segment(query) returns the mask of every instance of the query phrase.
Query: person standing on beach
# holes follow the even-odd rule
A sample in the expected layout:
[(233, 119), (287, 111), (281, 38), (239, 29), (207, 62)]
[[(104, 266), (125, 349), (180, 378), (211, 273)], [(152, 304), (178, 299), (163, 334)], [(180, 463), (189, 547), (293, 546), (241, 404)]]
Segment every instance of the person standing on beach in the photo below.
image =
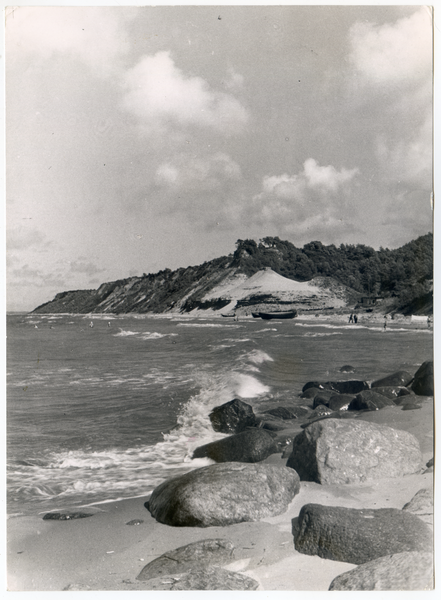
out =
[(349, 318), (349, 323), (352, 323), (353, 321), (353, 315), (352, 312)]
[(387, 326), (387, 315), (384, 315), (384, 329), (386, 332)]
[(355, 324), (357, 324), (358, 320), (358, 318), (356, 314), (354, 314), (353, 319)]

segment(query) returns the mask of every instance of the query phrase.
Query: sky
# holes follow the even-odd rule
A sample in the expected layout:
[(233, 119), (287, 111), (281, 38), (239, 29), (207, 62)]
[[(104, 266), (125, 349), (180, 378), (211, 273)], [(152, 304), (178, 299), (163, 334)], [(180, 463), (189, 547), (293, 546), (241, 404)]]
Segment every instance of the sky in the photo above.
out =
[(95, 289), (103, 282), (197, 264), (234, 252), (236, 240), (275, 236), (301, 247), (310, 241), (396, 248), (432, 230), (432, 14), (430, 8), (418, 6), (224, 6), (120, 7), (21, 7), (6, 9), (6, 140), (7, 310), (28, 311), (65, 290)]

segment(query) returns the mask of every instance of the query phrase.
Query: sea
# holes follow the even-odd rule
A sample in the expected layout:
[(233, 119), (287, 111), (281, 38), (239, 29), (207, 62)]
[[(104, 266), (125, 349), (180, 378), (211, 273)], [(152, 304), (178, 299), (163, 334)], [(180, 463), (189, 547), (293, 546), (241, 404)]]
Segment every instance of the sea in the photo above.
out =
[[(237, 398), (251, 405), (256, 413), (277, 406), (306, 406), (300, 395), (305, 382), (356, 379), (374, 380), (397, 370), (415, 372), (420, 364), (432, 357), (432, 330), (423, 323), (389, 323), (385, 331), (382, 324), (360, 319), (357, 324), (321, 318), (267, 321), (246, 317), (238, 321), (220, 316), (81, 315), (61, 314), (16, 314), (7, 315), (7, 498), (8, 516), (36, 515), (51, 511), (75, 510), (116, 500), (146, 496), (164, 480), (209, 464), (209, 459), (190, 459), (195, 447), (225, 436), (212, 430), (209, 414), (214, 407)], [(341, 373), (340, 368), (348, 363), (355, 368), (355, 373)]]

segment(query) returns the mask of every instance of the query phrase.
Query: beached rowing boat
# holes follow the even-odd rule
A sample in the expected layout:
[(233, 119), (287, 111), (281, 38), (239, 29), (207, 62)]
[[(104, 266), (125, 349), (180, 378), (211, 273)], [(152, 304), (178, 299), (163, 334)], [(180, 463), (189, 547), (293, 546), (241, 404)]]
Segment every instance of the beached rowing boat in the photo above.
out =
[(296, 309), (291, 311), (279, 311), (268, 313), (262, 312), (252, 313), (253, 318), (261, 318), (266, 320), (273, 319), (291, 319), (297, 317), (297, 313)]

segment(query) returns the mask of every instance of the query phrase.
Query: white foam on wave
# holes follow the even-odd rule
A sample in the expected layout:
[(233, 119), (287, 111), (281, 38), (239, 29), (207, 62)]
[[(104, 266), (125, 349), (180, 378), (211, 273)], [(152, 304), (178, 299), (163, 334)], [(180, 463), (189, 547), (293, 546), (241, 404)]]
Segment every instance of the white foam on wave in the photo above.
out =
[(253, 350), (246, 355), (247, 360), (251, 361), (253, 363), (257, 364), (261, 364), (264, 362), (270, 361), (273, 362), (273, 359), (266, 352), (259, 350)]
[(309, 337), (313, 338), (318, 337), (326, 337), (336, 335), (341, 335), (344, 333), (340, 332), (332, 332), (326, 333), (322, 332), (318, 332), (312, 333), (314, 332), (309, 332), (304, 334), (303, 333), (302, 337)]
[(128, 330), (124, 330), (121, 328), (120, 327), (120, 331), (112, 336), (115, 337), (123, 337), (130, 336), (139, 335), (140, 332), (136, 332)]

